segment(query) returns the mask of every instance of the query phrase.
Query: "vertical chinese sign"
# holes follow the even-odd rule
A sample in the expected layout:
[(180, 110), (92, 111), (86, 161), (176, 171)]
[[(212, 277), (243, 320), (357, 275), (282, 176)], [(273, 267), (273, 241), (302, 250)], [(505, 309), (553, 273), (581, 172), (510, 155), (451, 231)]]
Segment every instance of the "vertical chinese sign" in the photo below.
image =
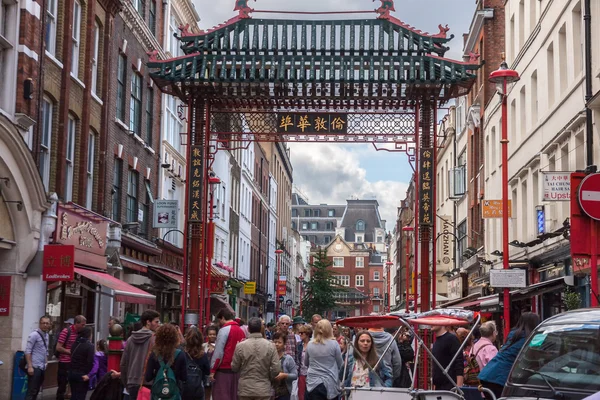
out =
[(203, 160), (202, 146), (192, 146), (191, 151), (191, 158), (189, 164), (189, 190), (188, 213), (188, 222), (192, 223), (197, 222), (201, 222), (202, 213), (201, 210), (201, 198), (203, 182), (202, 172)]
[(281, 296), (285, 296), (287, 293), (287, 277), (285, 276), (280, 276), (278, 281), (277, 290), (277, 295)]
[(419, 154), (419, 170), (420, 174), (419, 179), (419, 222), (420, 226), (432, 226), (434, 222), (433, 211), (433, 177), (434, 171), (433, 148), (421, 148)]
[(43, 271), (42, 276), (44, 281), (50, 282), (65, 281), (72, 281), (74, 278), (75, 245), (44, 245), (43, 262)]

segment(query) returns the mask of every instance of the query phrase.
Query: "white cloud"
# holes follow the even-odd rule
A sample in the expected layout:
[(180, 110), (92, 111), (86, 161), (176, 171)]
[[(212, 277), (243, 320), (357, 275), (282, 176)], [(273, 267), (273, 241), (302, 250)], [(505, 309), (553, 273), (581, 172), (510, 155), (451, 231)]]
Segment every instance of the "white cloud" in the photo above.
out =
[[(290, 144), (291, 152), (291, 159), (294, 170), (294, 183), (308, 198), (311, 204), (327, 203), (332, 204), (345, 204), (347, 199), (351, 198), (368, 199), (375, 199), (379, 202), (381, 218), (387, 221), (386, 230), (392, 230), (396, 219), (396, 211), (401, 199), (405, 198), (407, 183), (387, 180), (370, 181), (366, 178), (367, 174), (365, 169), (361, 167), (359, 155), (339, 144), (324, 144), (294, 143)], [(358, 152), (363, 156), (377, 157), (377, 152), (373, 150), (369, 153)]]

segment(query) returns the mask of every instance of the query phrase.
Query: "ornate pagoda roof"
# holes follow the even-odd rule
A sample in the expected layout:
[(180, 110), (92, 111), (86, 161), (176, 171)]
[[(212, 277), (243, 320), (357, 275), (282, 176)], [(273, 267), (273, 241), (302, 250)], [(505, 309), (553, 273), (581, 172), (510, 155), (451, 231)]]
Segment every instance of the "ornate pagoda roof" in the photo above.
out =
[(269, 108), (277, 107), (314, 109), (318, 108), (373, 109), (406, 107), (408, 102), (422, 98), (434, 98), (442, 102), (467, 93), (476, 77), (475, 72), (480, 66), (475, 59), (465, 62), (443, 58), (448, 48), (444, 45), (451, 39), (446, 37), (447, 28), (440, 26), (440, 33), (432, 35), (417, 30), (392, 17), (385, 19), (322, 20), (253, 19), (236, 17), (213, 29), (196, 35), (183, 30), (180, 38), (185, 56), (159, 61), (155, 54), (150, 56), (148, 67), (152, 70), (151, 75), (161, 90), (187, 100), (195, 98), (207, 100), (218, 107)]

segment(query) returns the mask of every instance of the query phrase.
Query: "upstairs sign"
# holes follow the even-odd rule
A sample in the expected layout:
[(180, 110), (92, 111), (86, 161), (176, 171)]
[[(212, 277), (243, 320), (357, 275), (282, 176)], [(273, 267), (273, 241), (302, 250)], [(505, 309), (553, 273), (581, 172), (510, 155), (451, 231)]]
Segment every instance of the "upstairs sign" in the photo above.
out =
[(579, 203), (583, 211), (591, 218), (596, 220), (600, 220), (600, 172), (586, 176), (582, 181), (578, 190), (578, 195)]

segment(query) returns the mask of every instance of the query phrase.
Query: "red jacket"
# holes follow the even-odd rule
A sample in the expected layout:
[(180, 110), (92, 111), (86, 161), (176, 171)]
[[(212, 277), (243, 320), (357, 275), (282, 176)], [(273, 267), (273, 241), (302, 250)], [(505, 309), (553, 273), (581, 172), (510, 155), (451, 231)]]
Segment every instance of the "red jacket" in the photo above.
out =
[(214, 373), (218, 370), (227, 369), (225, 370), (230, 370), (234, 353), (237, 343), (238, 343), (246, 339), (246, 335), (237, 322), (233, 321), (229, 321), (222, 326), (218, 333), (214, 351), (211, 362), (211, 373)]

